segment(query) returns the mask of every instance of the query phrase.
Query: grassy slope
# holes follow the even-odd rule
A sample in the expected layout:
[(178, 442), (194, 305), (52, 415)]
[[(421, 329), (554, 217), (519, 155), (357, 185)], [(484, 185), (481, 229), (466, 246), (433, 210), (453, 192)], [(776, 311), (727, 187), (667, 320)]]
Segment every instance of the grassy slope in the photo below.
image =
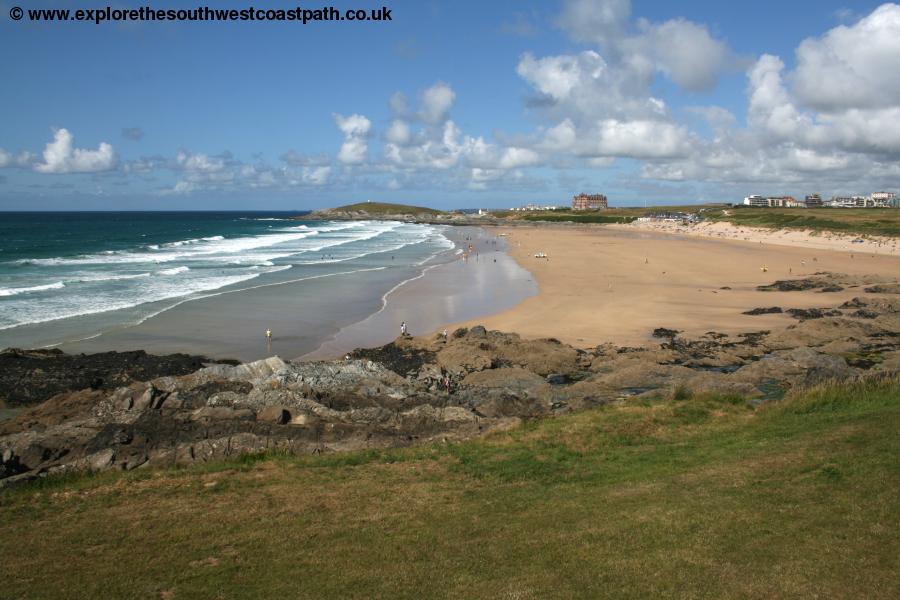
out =
[(900, 209), (839, 209), (829, 208), (807, 209), (800, 208), (792, 209), (766, 208), (729, 208), (727, 216), (720, 210), (704, 212), (704, 219), (723, 220), (739, 225), (776, 228), (809, 229), (815, 231), (833, 231), (839, 233), (870, 235), (900, 236)]
[(392, 214), (427, 214), (432, 215), (443, 214), (443, 211), (424, 207), (388, 203), (368, 202), (363, 202), (337, 207), (330, 210), (337, 211), (364, 211), (371, 215)]
[(673, 403), (633, 403), (535, 423), (509, 433), (460, 444), (310, 458), (277, 457), (181, 471), (113, 473), (11, 490), (0, 496), (0, 545), (4, 597), (19, 598), (274, 598), (403, 598), (698, 597), (721, 598), (900, 598), (900, 539), (895, 525), (900, 521), (900, 380), (828, 388), (754, 411), (733, 398), (697, 397)]
[(518, 219), (532, 221), (568, 221), (588, 223), (615, 223), (630, 222), (639, 217), (654, 213), (665, 211), (695, 213), (702, 209), (718, 208), (724, 206), (719, 203), (714, 205), (695, 205), (648, 207), (615, 207), (607, 209), (592, 211), (573, 211), (567, 208), (551, 211), (530, 211), (526, 212), (514, 211), (491, 211), (495, 216), (513, 219)]

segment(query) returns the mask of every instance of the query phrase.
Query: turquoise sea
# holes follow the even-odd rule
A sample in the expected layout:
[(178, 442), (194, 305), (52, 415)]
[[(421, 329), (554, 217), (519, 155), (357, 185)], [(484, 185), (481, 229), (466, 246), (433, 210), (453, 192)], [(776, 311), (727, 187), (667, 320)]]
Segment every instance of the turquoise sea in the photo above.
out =
[(134, 326), (186, 303), (245, 290), (315, 282), (315, 301), (310, 300), (309, 309), (316, 312), (323, 303), (332, 307), (344, 301), (348, 280), (366, 281), (366, 295), (380, 300), (382, 294), (431, 265), (453, 258), (455, 247), (443, 227), (395, 222), (339, 222), (303, 220), (297, 213), (249, 212), (88, 212), (36, 213), (0, 213), (0, 346), (49, 346), (89, 339), (114, 330)]

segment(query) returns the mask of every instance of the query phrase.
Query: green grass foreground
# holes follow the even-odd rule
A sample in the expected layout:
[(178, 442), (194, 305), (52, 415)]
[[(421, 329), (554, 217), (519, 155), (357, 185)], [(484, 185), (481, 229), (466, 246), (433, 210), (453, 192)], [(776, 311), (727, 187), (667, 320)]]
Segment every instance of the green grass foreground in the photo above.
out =
[(737, 397), (699, 395), (680, 389), (676, 401), (637, 401), (529, 424), (513, 431), (463, 443), (301, 458), (272, 456), (181, 470), (129, 472), (53, 479), (0, 493), (0, 597), (14, 598), (900, 598), (900, 379), (886, 379), (823, 387), (756, 410)]
[(900, 209), (883, 208), (853, 209), (829, 208), (796, 208), (790, 209), (737, 207), (724, 210), (711, 210), (703, 212), (703, 218), (707, 220), (724, 220), (737, 225), (772, 228), (806, 229), (818, 232), (828, 231), (845, 234), (874, 235), (896, 237), (900, 236)]

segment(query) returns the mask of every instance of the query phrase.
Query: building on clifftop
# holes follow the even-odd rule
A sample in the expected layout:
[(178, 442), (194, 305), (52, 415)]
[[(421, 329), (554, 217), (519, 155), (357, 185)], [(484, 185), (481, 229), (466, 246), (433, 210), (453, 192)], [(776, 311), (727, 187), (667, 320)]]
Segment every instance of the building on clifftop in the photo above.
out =
[(572, 210), (608, 209), (608, 204), (607, 197), (602, 194), (588, 194), (582, 193), (573, 197), (572, 202)]

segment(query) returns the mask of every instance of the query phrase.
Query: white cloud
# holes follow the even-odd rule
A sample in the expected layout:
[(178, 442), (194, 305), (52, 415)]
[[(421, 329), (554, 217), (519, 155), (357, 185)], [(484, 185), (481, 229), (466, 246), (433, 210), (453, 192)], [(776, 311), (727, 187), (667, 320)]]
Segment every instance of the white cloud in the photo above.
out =
[(845, 109), (883, 108), (896, 106), (900, 100), (900, 7), (896, 4), (884, 4), (853, 25), (833, 28), (820, 38), (811, 38), (802, 42), (797, 50), (797, 68), (793, 75), (794, 90), (803, 104), (822, 111), (839, 111)]
[(558, 26), (564, 29), (577, 41), (603, 44), (622, 35), (623, 29), (631, 14), (630, 0), (567, 0), (563, 6), (563, 11), (557, 22)]
[(0, 148), (0, 168), (11, 167), (19, 167), (26, 168), (32, 166), (36, 161), (35, 155), (29, 152), (24, 151), (15, 155)]
[(685, 155), (688, 151), (688, 131), (682, 126), (670, 123), (648, 120), (619, 121), (614, 119), (605, 119), (598, 124), (597, 155), (604, 156), (617, 156), (641, 158), (654, 157), (673, 157)]
[(456, 95), (452, 88), (448, 85), (442, 82), (438, 82), (422, 92), (420, 116), (423, 121), (434, 124), (442, 122), (446, 117), (455, 100)]
[(657, 69), (665, 74), (683, 89), (698, 91), (713, 89), (720, 74), (729, 70), (735, 62), (731, 52), (725, 44), (711, 36), (705, 26), (680, 18), (667, 21), (658, 25), (643, 23), (643, 35), (632, 38), (625, 42), (625, 46), (631, 46), (639, 52), (644, 52), (655, 61)]
[(371, 130), (371, 121), (363, 115), (355, 114), (345, 117), (335, 113), (333, 117), (338, 127), (344, 135), (344, 141), (336, 158), (343, 163), (352, 165), (366, 162), (368, 150), (368, 137)]
[(632, 75), (649, 83), (649, 79), (655, 71), (662, 73), (684, 89), (695, 91), (709, 90), (714, 87), (721, 74), (735, 68), (738, 62), (726, 44), (712, 36), (704, 25), (680, 17), (660, 23), (653, 23), (645, 19), (638, 19), (633, 27), (631, 23), (631, 4), (629, 0), (567, 0), (557, 24), (577, 41), (597, 44), (599, 48), (616, 69), (632, 71)]
[(211, 156), (201, 153), (192, 154), (180, 149), (176, 155), (176, 163), (178, 167), (188, 172), (203, 173), (211, 174), (221, 172), (226, 168), (226, 161), (224, 156)]
[(401, 119), (395, 119), (392, 122), (385, 135), (386, 140), (392, 144), (405, 145), (410, 142), (411, 136), (410, 127), (406, 122)]
[(327, 166), (320, 166), (318, 167), (305, 167), (302, 171), (302, 182), (313, 185), (318, 186), (324, 185), (328, 182), (331, 171), (331, 167)]
[(535, 165), (539, 162), (540, 158), (539, 154), (533, 150), (527, 148), (509, 147), (503, 153), (498, 164), (501, 169), (510, 169)]
[(62, 128), (55, 131), (53, 141), (47, 144), (43, 153), (43, 162), (39, 162), (34, 165), (35, 170), (44, 173), (78, 173), (95, 172), (111, 170), (116, 165), (116, 158), (112, 146), (103, 141), (96, 150), (77, 149), (73, 147), (73, 135), (66, 129)]

